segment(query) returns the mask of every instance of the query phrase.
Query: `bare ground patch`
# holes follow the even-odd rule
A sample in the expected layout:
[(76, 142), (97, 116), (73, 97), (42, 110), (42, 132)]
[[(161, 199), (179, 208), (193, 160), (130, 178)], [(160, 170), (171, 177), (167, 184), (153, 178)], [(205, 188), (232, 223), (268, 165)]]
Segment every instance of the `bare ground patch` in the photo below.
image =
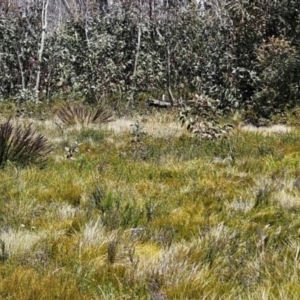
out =
[(180, 126), (180, 123), (173, 120), (161, 118), (158, 116), (152, 116), (154, 117), (141, 118), (131, 119), (123, 118), (117, 119), (107, 124), (107, 129), (111, 130), (117, 133), (120, 132), (132, 131), (134, 124), (139, 123), (142, 131), (151, 136), (158, 137), (169, 137), (173, 136), (173, 137), (182, 135), (186, 130)]

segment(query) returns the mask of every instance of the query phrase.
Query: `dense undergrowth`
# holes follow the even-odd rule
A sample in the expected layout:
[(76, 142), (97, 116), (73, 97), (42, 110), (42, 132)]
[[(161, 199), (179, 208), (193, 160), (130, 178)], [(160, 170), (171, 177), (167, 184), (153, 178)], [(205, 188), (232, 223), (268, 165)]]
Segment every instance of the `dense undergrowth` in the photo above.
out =
[(207, 102), (224, 115), (231, 110), (243, 109), (250, 120), (257, 124), (268, 124), (274, 115), (279, 115), (283, 110), (296, 108), (299, 104), (300, 30), (300, 2), (295, 0), (255, 0), (147, 1), (101, 1), (91, 0), (86, 3), (78, 0), (43, 0), (22, 2), (18, 0), (2, 0), (0, 6), (0, 101), (20, 103), (27, 102), (51, 102), (54, 98), (83, 100), (91, 104), (106, 102), (115, 109), (125, 108), (135, 108), (146, 100), (165, 98), (173, 105), (189, 102), (195, 93), (201, 97), (194, 103), (190, 103), (195, 114), (199, 112), (199, 102)]
[[(238, 127), (228, 136), (215, 141), (196, 139), (178, 125), (177, 116), (172, 112), (157, 112), (130, 119), (119, 119), (105, 125), (70, 126), (61, 124), (55, 115), (42, 121), (30, 119), (34, 125), (54, 146), (48, 160), (42, 167), (34, 164), (24, 167), (12, 162), (7, 163), (0, 171), (0, 220), (1, 228), (0, 299), (7, 299), (299, 299), (299, 223), (300, 198), (299, 181), (300, 175), (299, 130), (295, 128), (287, 133), (268, 133), (250, 132)], [(19, 118), (20, 125), (28, 123), (29, 117)], [(70, 156), (70, 149), (76, 149)]]

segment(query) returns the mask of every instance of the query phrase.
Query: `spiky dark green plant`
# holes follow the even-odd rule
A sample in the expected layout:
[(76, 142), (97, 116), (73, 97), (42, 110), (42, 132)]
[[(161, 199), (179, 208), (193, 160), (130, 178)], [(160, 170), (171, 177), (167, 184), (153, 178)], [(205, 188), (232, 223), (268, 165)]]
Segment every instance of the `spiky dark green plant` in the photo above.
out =
[(78, 124), (82, 126), (86, 126), (90, 124), (105, 124), (112, 120), (111, 119), (112, 115), (104, 110), (102, 107), (99, 107), (94, 110), (91, 109), (79, 104), (75, 105), (67, 105), (61, 108), (57, 112), (57, 116), (64, 124), (69, 125), (74, 125)]
[(24, 129), (19, 126), (13, 127), (15, 126), (11, 123), (11, 119), (9, 119), (0, 125), (0, 167), (3, 167), (8, 161), (15, 162), (19, 164), (24, 165), (31, 163), (40, 163), (45, 161), (47, 155), (51, 151), (52, 147), (44, 136), (36, 133), (31, 124)]

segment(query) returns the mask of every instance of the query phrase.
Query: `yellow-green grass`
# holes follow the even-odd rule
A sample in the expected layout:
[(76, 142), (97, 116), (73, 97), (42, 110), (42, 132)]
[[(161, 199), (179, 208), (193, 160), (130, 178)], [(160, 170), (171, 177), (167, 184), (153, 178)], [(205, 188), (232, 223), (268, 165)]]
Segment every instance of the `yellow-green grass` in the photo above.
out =
[[(300, 211), (300, 146), (299, 129), (292, 128), (286, 132), (259, 132), (238, 127), (229, 137), (215, 141), (196, 140), (178, 125), (176, 112), (158, 112), (148, 116), (117, 120), (104, 126), (91, 125), (84, 128), (62, 126), (54, 116), (42, 122), (35, 119), (21, 118), (13, 122), (31, 124), (53, 144), (53, 149), (45, 166), (31, 165), (26, 168), (10, 163), (0, 170), (0, 226), (0, 299), (299, 299)], [(139, 135), (131, 129), (138, 122), (141, 126)], [(73, 146), (79, 149), (71, 156), (67, 156)]]

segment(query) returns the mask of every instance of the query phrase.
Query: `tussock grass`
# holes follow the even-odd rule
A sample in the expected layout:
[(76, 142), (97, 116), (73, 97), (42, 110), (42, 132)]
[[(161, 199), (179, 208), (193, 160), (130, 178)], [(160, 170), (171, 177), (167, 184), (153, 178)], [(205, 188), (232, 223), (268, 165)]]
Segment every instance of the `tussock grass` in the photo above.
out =
[[(0, 170), (0, 241), (0, 298), (7, 299), (236, 299), (296, 299), (300, 297), (298, 261), (300, 252), (299, 231), (300, 189), (299, 130), (294, 128), (286, 132), (273, 132), (265, 133), (237, 128), (229, 137), (215, 141), (206, 141), (194, 139), (177, 125), (175, 113), (167, 112), (129, 119), (116, 120), (104, 126), (68, 127), (58, 126), (49, 120), (45, 122), (24, 118), (18, 122), (29, 122), (53, 143), (53, 151), (43, 169), (33, 165), (22, 168), (10, 163)], [(77, 149), (72, 156), (68, 155), (73, 144)]]
[(51, 147), (46, 138), (42, 135), (36, 134), (34, 129), (32, 129), (31, 124), (24, 129), (19, 126), (14, 127), (9, 118), (8, 120), (0, 125), (0, 167), (3, 167), (8, 161), (20, 164), (39, 163), (43, 162), (51, 150)]
[(57, 116), (61, 122), (67, 125), (73, 125), (75, 124), (81, 126), (86, 126), (93, 123), (104, 124), (111, 120), (111, 114), (107, 113), (102, 107), (98, 107), (93, 110), (89, 107), (81, 104), (69, 104), (62, 107), (57, 110)]

